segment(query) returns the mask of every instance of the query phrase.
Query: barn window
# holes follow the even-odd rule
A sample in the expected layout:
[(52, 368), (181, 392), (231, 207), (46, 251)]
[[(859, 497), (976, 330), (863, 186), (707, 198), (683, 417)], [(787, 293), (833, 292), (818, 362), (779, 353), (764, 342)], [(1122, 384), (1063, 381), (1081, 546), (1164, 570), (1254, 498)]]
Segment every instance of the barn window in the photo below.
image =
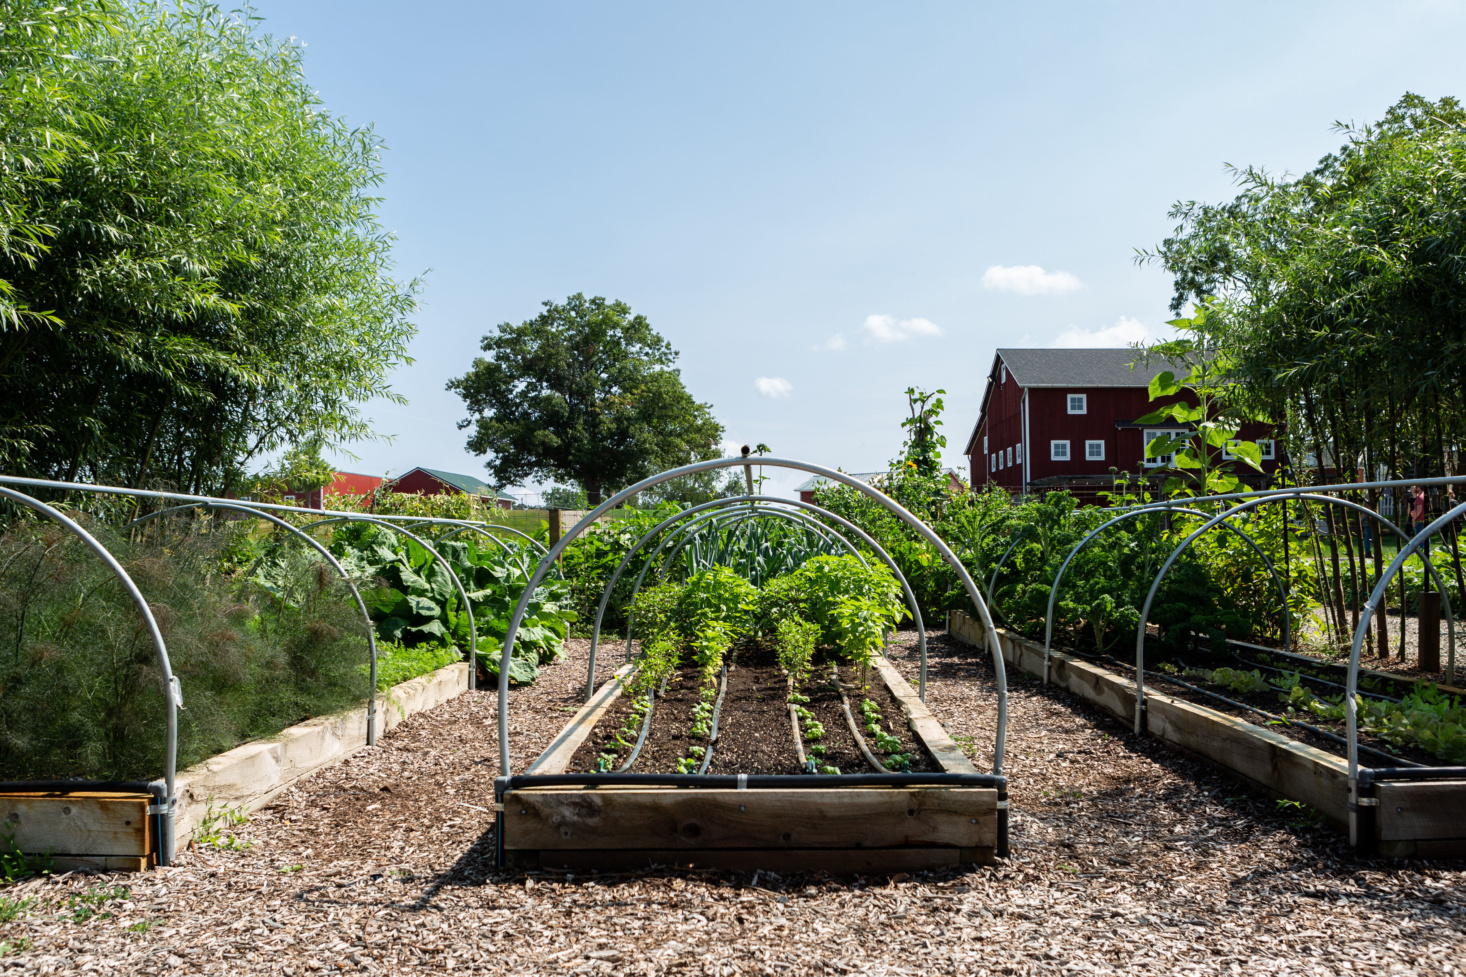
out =
[[(1146, 429), (1143, 433), (1143, 443), (1148, 446), (1150, 442), (1158, 438), (1179, 437), (1188, 433), (1183, 429)], [(1156, 467), (1169, 466), (1173, 463), (1174, 453), (1167, 454), (1154, 457), (1147, 457), (1142, 460), (1146, 467)]]
[(989, 449), (988, 446), (988, 436), (984, 435), (983, 440), (983, 452), (987, 453)]
[(994, 454), (990, 454), (990, 472), (995, 472), (997, 469), (997, 456)]
[(1105, 442), (1102, 440), (1088, 440), (1086, 443), (1086, 460), (1095, 461), (1103, 461), (1105, 458)]
[[(1258, 439), (1255, 443), (1259, 446), (1262, 460), (1274, 460), (1276, 456), (1275, 442), (1271, 439)], [(1225, 460), (1234, 460), (1237, 456), (1230, 448), (1237, 442), (1233, 440), (1228, 440), (1223, 448), (1222, 455)]]
[(1069, 447), (1069, 441), (1065, 440), (1053, 440), (1051, 443), (1051, 460), (1060, 461), (1065, 461), (1070, 460)]
[(1067, 398), (1068, 404), (1068, 415), (1087, 414), (1087, 394), (1069, 394)]
[(1013, 448), (1009, 447), (1006, 451), (1006, 463), (1005, 467), (1012, 466), (1014, 457), (1013, 452)]
[(1006, 383), (1007, 376), (1006, 365), (1002, 365), (1000, 372), (1000, 383)]

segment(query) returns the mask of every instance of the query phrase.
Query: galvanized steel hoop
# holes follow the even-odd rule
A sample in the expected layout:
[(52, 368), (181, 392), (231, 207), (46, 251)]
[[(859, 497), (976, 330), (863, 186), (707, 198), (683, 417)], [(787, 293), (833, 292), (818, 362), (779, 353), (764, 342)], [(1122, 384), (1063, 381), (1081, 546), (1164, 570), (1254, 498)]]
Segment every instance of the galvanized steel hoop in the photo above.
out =
[[(878, 555), (896, 577), (915, 619), (918, 631), (919, 675), (919, 696), (924, 700), (927, 672), (927, 649), (925, 629), (919, 606), (906, 578), (899, 567), (882, 546), (856, 525), (827, 509), (801, 500), (775, 499), (764, 496), (742, 496), (708, 502), (688, 509), (669, 518), (649, 532), (630, 549), (614, 572), (602, 597), (592, 635), (591, 660), (587, 683), (586, 701), (593, 693), (593, 668), (600, 623), (612, 591), (627, 563), (646, 543), (669, 526), (698, 513), (697, 520), (704, 519), (708, 510), (739, 505), (746, 501), (767, 506), (787, 506), (827, 518), (855, 535)], [(656, 555), (670, 540), (663, 540), (656, 551), (649, 555), (638, 578), (637, 588)], [(864, 563), (863, 557), (852, 547), (851, 552)], [(630, 637), (628, 628), (628, 660), (630, 645)]]
[(159, 863), (165, 866), (171, 864), (175, 834), (177, 740), (178, 736), (177, 710), (182, 704), (181, 685), (172, 672), (164, 638), (146, 599), (130, 576), (117, 560), (98, 540), (72, 519), (48, 504), (12, 489), (0, 487), (0, 498), (9, 499), (35, 511), (60, 525), (79, 539), (112, 571), (127, 592), (142, 618), (156, 651), (164, 688), (166, 719), (164, 794), (160, 808), (162, 828), (159, 849)]
[(852, 488), (882, 505), (930, 543), (958, 575), (987, 631), (989, 645), (992, 650), (998, 701), (993, 770), (994, 775), (1001, 775), (1005, 747), (1007, 716), (1007, 682), (1002, 653), (988, 608), (970, 575), (947, 544), (927, 525), (884, 493), (844, 473), (795, 460), (760, 457), (753, 460), (746, 458), (717, 459), (679, 467), (645, 479), (617, 493), (588, 513), (550, 549), (534, 572), (511, 617), (502, 649), (499, 681), (498, 724), (501, 775), (508, 777), (512, 772), (508, 736), (508, 671), (512, 661), (515, 637), (534, 590), (566, 547), (601, 516), (637, 493), (678, 477), (725, 468), (756, 465), (796, 470), (824, 477)]
[(478, 652), (475, 618), (466, 590), (449, 562), (436, 549), (421, 538), (407, 529), (374, 517), (352, 514), (346, 514), (314, 522), (302, 528), (307, 530), (340, 522), (361, 522), (382, 526), (402, 535), (422, 546), (448, 573), (463, 603), (469, 621), (470, 647), (468, 657), (468, 689), (476, 689), (477, 656)]
[(162, 509), (133, 520), (125, 525), (124, 529), (140, 525), (166, 515), (198, 508), (227, 510), (249, 514), (278, 526), (303, 539), (329, 563), (349, 588), (365, 621), (369, 646), (369, 691), (367, 711), (367, 746), (376, 745), (376, 726), (375, 722), (378, 668), (378, 657), (373, 625), (368, 611), (356, 585), (338, 561), (325, 546), (305, 532), (273, 514), (230, 502), (216, 501), (194, 503)]
[[(1404, 538), (1404, 534), (1389, 520), (1363, 505), (1344, 499), (1298, 489), (1281, 489), (1261, 496), (1257, 494), (1211, 518), (1182, 541), (1163, 564), (1154, 579), (1141, 612), (1136, 639), (1136, 701), (1135, 732), (1142, 732), (1144, 722), (1144, 643), (1148, 614), (1165, 574), (1192, 542), (1224, 520), (1272, 501), (1295, 499), (1342, 505), (1373, 517), (1391, 531)], [(1455, 644), (1455, 625), (1449, 597), (1442, 579), (1426, 552), (1421, 558), (1434, 579), (1441, 594), (1449, 626), (1450, 660), (1454, 664)], [(1381, 584), (1386, 583), (1395, 570), (1416, 549), (1414, 539), (1391, 564), (1391, 573), (1382, 577)], [(1354, 726), (1350, 724), (1349, 750), (1352, 755), (1357, 752)], [(1431, 525), (1446, 525), (1451, 521), (1443, 517)], [(1348, 701), (1352, 703), (1353, 683), (1351, 679)], [(1378, 584), (1375, 592), (1382, 592)]]
[[(1166, 504), (1141, 507), (1113, 518), (1091, 531), (1075, 545), (1061, 565), (1051, 586), (1046, 615), (1046, 626), (1043, 681), (1047, 684), (1050, 680), (1051, 646), (1056, 597), (1064, 572), (1081, 549), (1102, 531), (1122, 521), (1142, 515), (1178, 512), (1209, 520), (1210, 515), (1199, 510)], [(1261, 557), (1278, 586), (1284, 611), (1283, 624), (1283, 636), (1284, 650), (1291, 649), (1290, 616), (1287, 603), (1287, 588), (1279, 577), (1272, 561), (1249, 534), (1228, 522), (1222, 522), (1223, 526), (1244, 539)]]

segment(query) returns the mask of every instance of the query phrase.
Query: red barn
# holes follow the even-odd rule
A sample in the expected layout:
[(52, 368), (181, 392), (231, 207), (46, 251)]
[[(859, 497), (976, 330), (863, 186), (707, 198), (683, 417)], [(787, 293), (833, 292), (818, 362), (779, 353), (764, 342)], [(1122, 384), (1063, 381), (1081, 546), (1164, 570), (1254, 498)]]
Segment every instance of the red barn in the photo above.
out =
[[(1114, 471), (1162, 475), (1167, 459), (1145, 459), (1143, 445), (1154, 437), (1194, 430), (1194, 426), (1172, 423), (1143, 426), (1135, 420), (1178, 398), (1196, 402), (1189, 393), (1152, 402), (1147, 388), (1152, 377), (1168, 370), (1184, 378), (1186, 367), (1159, 360), (1130, 369), (1138, 354), (1134, 349), (998, 349), (991, 367), (979, 417), (964, 451), (970, 460), (973, 489), (980, 490), (994, 484), (1016, 494), (1068, 489), (1086, 501), (1097, 501), (1096, 493), (1113, 485)], [(1242, 440), (1256, 441), (1263, 450), (1263, 471), (1269, 475), (1280, 468), (1281, 454), (1266, 425), (1249, 423), (1238, 434)], [(1239, 462), (1237, 473), (1252, 483), (1264, 478)]]
[(388, 483), (388, 490), (395, 493), (428, 495), (447, 494), (470, 494), (482, 497), (489, 503), (505, 509), (513, 508), (515, 500), (513, 496), (493, 488), (478, 478), (473, 476), (417, 467)]
[(308, 508), (319, 509), (328, 508), (330, 504), (322, 504), (332, 496), (362, 496), (369, 495), (385, 481), (384, 477), (348, 472), (335, 472), (332, 483), (321, 489), (316, 489), (304, 494), (302, 504)]

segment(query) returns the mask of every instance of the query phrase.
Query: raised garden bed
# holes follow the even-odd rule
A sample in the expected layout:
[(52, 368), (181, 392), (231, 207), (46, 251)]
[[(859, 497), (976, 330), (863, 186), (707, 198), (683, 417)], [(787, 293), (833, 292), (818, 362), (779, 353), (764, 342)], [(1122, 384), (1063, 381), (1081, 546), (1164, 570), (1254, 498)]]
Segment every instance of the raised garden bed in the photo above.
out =
[[(16, 847), (25, 854), (51, 856), (56, 869), (142, 870), (157, 864), (164, 835), (158, 821), (155, 797), (142, 784), (129, 786), (80, 783), (75, 788), (21, 783), (7, 785), (0, 793), (0, 829), (13, 836)], [(216, 817), (223, 810), (242, 813), (260, 808), (302, 777), (364, 749), (367, 738), (367, 710), (364, 706), (341, 713), (308, 720), (269, 738), (247, 743), (179, 772), (176, 779), (177, 809), (175, 814), (174, 853), (186, 846), (211, 810)], [(414, 714), (429, 709), (467, 689), (468, 664), (460, 662), (397, 685), (379, 696), (375, 718), (379, 735)]]
[[(1285, 726), (1263, 727), (1226, 712), (1153, 687), (1148, 676), (1144, 731), (1171, 745), (1198, 756), (1278, 796), (1309, 805), (1337, 826), (1352, 826), (1356, 843), (1390, 857), (1458, 857), (1466, 854), (1466, 777), (1415, 781), (1382, 777), (1362, 786), (1361, 797), (1376, 804), (1353, 806), (1347, 761), (1284, 732)], [(1050, 660), (1050, 681), (1132, 725), (1135, 718), (1135, 685), (1131, 675), (1055, 651)], [(1034, 676), (1044, 676), (1043, 645), (1001, 630), (999, 635), (1005, 660)], [(987, 644), (982, 629), (963, 612), (951, 612), (948, 632), (962, 641), (982, 648)]]
[[(838, 669), (855, 720), (867, 719), (859, 706), (868, 699), (878, 713), (889, 753), (866, 741), (876, 758), (910, 757), (892, 772), (878, 773), (856, 742), (828, 662), (816, 666), (797, 691), (812, 717), (790, 717), (788, 680), (777, 666), (757, 659), (728, 668), (715, 734), (692, 736), (693, 710), (704, 698), (692, 669), (678, 669), (654, 701), (644, 744), (624, 773), (608, 772), (626, 764), (644, 721), (627, 694), (633, 674), (629, 665), (603, 686), (524, 775), (496, 781), (501, 865), (521, 869), (627, 869), (657, 864), (770, 870), (819, 869), (843, 873), (885, 872), (992, 861), (1006, 843), (1006, 797), (1002, 779), (978, 773), (903, 679), (882, 657), (876, 656), (862, 695), (857, 674), (847, 666)], [(690, 758), (707, 765), (706, 775), (679, 772), (679, 763)], [(815, 769), (839, 769), (839, 773), (808, 773), (811, 758)], [(810, 757), (812, 746), (825, 746), (823, 756)], [(811, 721), (824, 729), (812, 737)]]

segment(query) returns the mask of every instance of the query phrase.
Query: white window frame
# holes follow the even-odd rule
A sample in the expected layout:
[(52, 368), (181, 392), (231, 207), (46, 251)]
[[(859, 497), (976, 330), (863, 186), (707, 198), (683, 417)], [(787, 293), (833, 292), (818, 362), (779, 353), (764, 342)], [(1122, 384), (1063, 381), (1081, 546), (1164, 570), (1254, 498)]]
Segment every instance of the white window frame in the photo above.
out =
[[(1068, 393), (1066, 397), (1067, 413), (1071, 415), (1082, 415), (1087, 414), (1087, 394)], [(1075, 402), (1076, 398), (1079, 402), (1079, 409), (1075, 410)]]
[[(1086, 440), (1084, 460), (1089, 461), (1105, 461), (1105, 442), (1102, 440)], [(1097, 445), (1099, 449), (1098, 455), (1094, 454), (1091, 449)]]
[(1014, 455), (1012, 446), (1006, 449), (1006, 458), (1004, 467), (1011, 467), (1014, 463), (1013, 459)]
[(988, 436), (984, 434), (983, 441), (983, 452), (987, 454), (989, 450), (988, 441)]
[(1072, 460), (1069, 440), (1051, 440), (1050, 444), (1051, 450), (1050, 461), (1068, 461)]
[[(1262, 460), (1276, 460), (1276, 443), (1274, 439), (1256, 439), (1255, 443), (1260, 447)], [(1229, 449), (1230, 444), (1239, 439), (1230, 439), (1222, 449), (1222, 455), (1225, 460), (1235, 460), (1237, 456)]]
[(1007, 376), (1007, 372), (1006, 365), (1002, 365), (1000, 369), (1000, 383), (1006, 383)]
[(1161, 429), (1143, 429), (1142, 454), (1143, 466), (1151, 468), (1170, 467), (1174, 460), (1174, 453), (1154, 458), (1146, 457), (1145, 447), (1153, 440), (1162, 436), (1170, 436), (1185, 435), (1191, 433), (1185, 429), (1159, 428)]
[(996, 454), (989, 454), (990, 466), (990, 473), (997, 471), (997, 458)]

